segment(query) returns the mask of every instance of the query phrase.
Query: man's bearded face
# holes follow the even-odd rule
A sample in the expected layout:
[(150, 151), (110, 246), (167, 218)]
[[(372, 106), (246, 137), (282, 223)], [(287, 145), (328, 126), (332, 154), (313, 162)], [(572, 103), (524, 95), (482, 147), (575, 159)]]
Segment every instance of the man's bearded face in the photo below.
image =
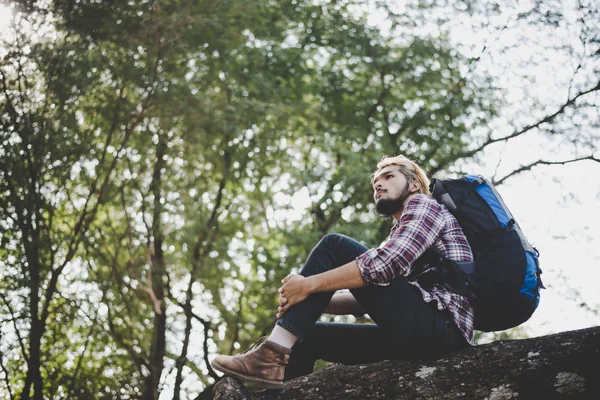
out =
[(396, 166), (389, 166), (382, 169), (376, 176), (373, 183), (374, 197), (378, 213), (384, 216), (391, 216), (402, 210), (405, 201), (411, 194), (409, 182), (403, 173), (399, 171)]
[(379, 198), (376, 202), (376, 208), (378, 213), (383, 216), (389, 217), (401, 210), (407, 197), (411, 194), (409, 190), (409, 184), (407, 180), (403, 189), (398, 194), (395, 198), (391, 197), (383, 197)]

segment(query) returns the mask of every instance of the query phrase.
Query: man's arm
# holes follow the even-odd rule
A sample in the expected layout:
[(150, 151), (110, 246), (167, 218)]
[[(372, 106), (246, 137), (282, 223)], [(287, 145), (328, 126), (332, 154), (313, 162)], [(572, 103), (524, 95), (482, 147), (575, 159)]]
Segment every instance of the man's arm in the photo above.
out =
[(420, 194), (411, 197), (395, 227), (391, 232), (389, 240), (383, 245), (377, 248), (370, 249), (356, 258), (364, 280), (369, 284), (384, 286), (396, 277), (408, 274), (412, 265), (439, 237), (445, 225), (444, 215), (441, 211), (441, 205), (426, 195)]
[(289, 275), (282, 280), (282, 286), (279, 290), (280, 296), (277, 318), (279, 318), (292, 306), (302, 301), (309, 295), (313, 293), (324, 292), (334, 292), (340, 289), (349, 289), (358, 288), (364, 286), (365, 284), (357, 262), (354, 260), (342, 266), (323, 273), (306, 277), (299, 275)]
[(330, 292), (342, 289), (351, 289), (365, 286), (365, 281), (364, 281), (357, 262), (354, 260), (340, 267), (332, 269), (323, 273), (307, 277), (309, 293)]

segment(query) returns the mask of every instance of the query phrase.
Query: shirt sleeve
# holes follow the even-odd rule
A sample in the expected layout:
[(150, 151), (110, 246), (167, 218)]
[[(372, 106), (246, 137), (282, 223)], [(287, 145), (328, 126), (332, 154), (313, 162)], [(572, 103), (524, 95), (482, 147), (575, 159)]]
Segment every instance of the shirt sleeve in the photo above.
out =
[(356, 258), (360, 271), (365, 282), (375, 285), (384, 286), (397, 276), (406, 275), (410, 270), (412, 263), (422, 255), (435, 241), (440, 235), (444, 227), (444, 220), (440, 205), (434, 200), (422, 193), (411, 197), (395, 228), (392, 232), (388, 241), (378, 248), (370, 249)]

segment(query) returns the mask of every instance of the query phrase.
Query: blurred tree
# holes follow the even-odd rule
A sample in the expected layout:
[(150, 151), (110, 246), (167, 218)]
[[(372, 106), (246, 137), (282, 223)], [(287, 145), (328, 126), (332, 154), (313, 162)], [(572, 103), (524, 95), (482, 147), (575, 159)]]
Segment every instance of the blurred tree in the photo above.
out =
[[(207, 362), (211, 352), (235, 352), (272, 326), (278, 281), (299, 265), (322, 234), (335, 231), (356, 237), (376, 247), (389, 232), (390, 222), (379, 219), (373, 210), (369, 176), (381, 155), (403, 153), (416, 160), (431, 173), (456, 172), (495, 145), (543, 130), (552, 140), (574, 142), (579, 152), (573, 159), (592, 157), (597, 141), (597, 110), (593, 98), (599, 86), (585, 73), (598, 58), (598, 29), (584, 17), (593, 6), (578, 2), (580, 38), (585, 43), (565, 101), (554, 99), (514, 120), (512, 132), (496, 132), (506, 106), (493, 71), (478, 68), (486, 54), (494, 54), (490, 43), (478, 56), (466, 57), (452, 38), (453, 23), (465, 17), (500, 33), (507, 8), (470, 2), (413, 2), (400, 13), (385, 2), (377, 5), (390, 24), (388, 33), (368, 23), (363, 1), (67, 1), (14, 2), (12, 27), (0, 45), (1, 118), (0, 141), (0, 255), (1, 393), (10, 398), (159, 398), (189, 398), (218, 377)], [(516, 18), (517, 23), (550, 29), (562, 18), (537, 2)], [(517, 173), (544, 163), (571, 161), (542, 159), (512, 169)], [(511, 171), (495, 178), (499, 183), (511, 175)]]

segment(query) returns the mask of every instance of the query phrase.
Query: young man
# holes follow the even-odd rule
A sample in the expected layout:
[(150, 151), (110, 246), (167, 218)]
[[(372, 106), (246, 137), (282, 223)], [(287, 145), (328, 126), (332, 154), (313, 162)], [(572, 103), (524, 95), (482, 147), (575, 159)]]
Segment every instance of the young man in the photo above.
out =
[[(299, 275), (290, 275), (282, 280), (276, 324), (270, 336), (261, 339), (246, 352), (235, 356), (216, 356), (211, 365), (223, 373), (265, 388), (281, 388), (284, 380), (311, 373), (317, 359), (348, 364), (368, 363), (383, 360), (437, 355), (473, 345), (473, 310), (467, 299), (447, 290), (433, 280), (424, 285), (406, 277), (415, 275), (416, 270), (435, 270), (435, 266), (416, 261), (429, 248), (454, 261), (471, 261), (473, 257), (469, 244), (458, 223), (448, 210), (430, 197), (429, 180), (421, 168), (403, 156), (381, 159), (372, 178), (374, 197), (379, 214), (393, 217), (395, 222), (387, 241), (378, 248), (369, 249), (353, 239), (337, 234), (326, 235), (313, 249)], [(324, 311), (339, 314), (367, 313), (376, 324), (315, 323)], [(340, 289), (350, 289), (350, 293), (333, 294)]]

